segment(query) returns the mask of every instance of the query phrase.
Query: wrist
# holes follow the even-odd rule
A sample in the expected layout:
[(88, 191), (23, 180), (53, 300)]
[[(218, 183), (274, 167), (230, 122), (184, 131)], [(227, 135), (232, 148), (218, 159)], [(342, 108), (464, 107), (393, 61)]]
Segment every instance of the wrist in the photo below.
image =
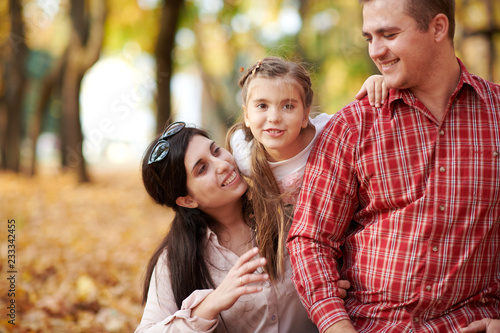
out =
[(357, 332), (349, 320), (342, 320), (337, 322), (329, 327), (328, 327), (324, 333), (355, 333)]
[(203, 301), (199, 303), (196, 307), (192, 309), (191, 314), (192, 317), (197, 317), (205, 319), (210, 320), (216, 319), (221, 311), (220, 307), (216, 305), (218, 304), (216, 294), (215, 296), (213, 291), (207, 295)]

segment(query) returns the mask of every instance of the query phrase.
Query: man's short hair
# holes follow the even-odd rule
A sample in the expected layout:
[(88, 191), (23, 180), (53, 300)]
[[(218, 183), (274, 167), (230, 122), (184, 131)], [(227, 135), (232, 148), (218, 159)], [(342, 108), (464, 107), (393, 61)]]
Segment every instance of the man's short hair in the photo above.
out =
[[(425, 32), (428, 31), (429, 25), (432, 20), (436, 15), (441, 13), (447, 16), (449, 23), (448, 37), (453, 42), (455, 30), (455, 0), (401, 0), (405, 2), (405, 6), (407, 14), (415, 19), (418, 29)], [(361, 5), (374, 0), (360, 0)]]

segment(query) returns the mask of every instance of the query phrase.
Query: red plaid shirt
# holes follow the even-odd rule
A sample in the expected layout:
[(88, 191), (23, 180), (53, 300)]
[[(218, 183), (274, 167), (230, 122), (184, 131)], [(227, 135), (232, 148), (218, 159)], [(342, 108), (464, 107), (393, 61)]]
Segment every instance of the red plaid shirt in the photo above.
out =
[[(350, 319), (359, 332), (457, 332), (472, 321), (486, 317), (500, 319), (500, 87), (468, 73), (460, 60), (461, 79), (448, 104), (445, 118), (441, 125), (418, 99), (407, 90), (392, 90), (388, 102), (381, 108), (372, 108), (366, 100), (352, 103), (336, 114), (326, 127), (311, 153), (289, 238), (288, 247), (294, 269), (294, 283), (312, 319), (322, 332), (340, 319)], [(339, 278), (348, 279), (353, 287), (344, 301), (340, 300), (336, 282)], [(336, 261), (344, 252), (341, 269)]]

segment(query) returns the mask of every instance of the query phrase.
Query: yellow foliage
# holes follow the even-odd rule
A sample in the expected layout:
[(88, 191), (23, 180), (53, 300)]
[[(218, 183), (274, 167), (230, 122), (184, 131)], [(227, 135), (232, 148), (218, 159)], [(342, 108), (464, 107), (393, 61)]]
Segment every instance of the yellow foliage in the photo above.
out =
[(0, 233), (0, 266), (2, 270), (0, 290), (9, 290), (10, 283), (7, 279), (8, 263), (8, 220), (15, 220), (15, 272), (15, 296), (11, 297), (6, 292), (0, 293), (0, 304), (8, 304), (15, 299), (15, 326), (9, 324), (4, 310), (0, 323), (0, 332), (132, 332), (139, 323), (143, 309), (140, 303), (143, 279), (147, 261), (166, 231), (173, 215), (169, 209), (154, 204), (143, 189), (139, 172), (110, 172), (92, 173), (93, 184), (79, 185), (72, 175), (47, 175), (30, 178), (9, 173), (0, 173), (0, 210), (3, 223)]

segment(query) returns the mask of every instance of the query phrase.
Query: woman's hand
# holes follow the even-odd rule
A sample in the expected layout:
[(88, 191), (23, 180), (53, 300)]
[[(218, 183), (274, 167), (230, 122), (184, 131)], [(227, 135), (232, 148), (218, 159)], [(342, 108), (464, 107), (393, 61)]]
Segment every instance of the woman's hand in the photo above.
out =
[(355, 98), (359, 100), (363, 98), (367, 93), (370, 105), (377, 107), (380, 107), (385, 102), (387, 95), (388, 97), (389, 90), (385, 84), (384, 80), (382, 75), (373, 75), (368, 77), (362, 86), (360, 90), (356, 95)]
[(233, 267), (219, 286), (211, 293), (196, 307), (192, 311), (192, 315), (211, 320), (216, 318), (221, 311), (231, 308), (234, 304), (242, 295), (260, 292), (264, 288), (260, 285), (253, 285), (253, 283), (263, 282), (269, 279), (268, 274), (253, 274), (257, 268), (262, 267), (266, 264), (266, 258), (251, 259), (258, 254), (258, 248), (253, 248), (242, 255)]
[(347, 280), (338, 280), (338, 282), (337, 284), (339, 289), (340, 295), (340, 297), (344, 299), (347, 295), (347, 291), (350, 287), (350, 282)]
[(461, 332), (464, 333), (487, 332), (485, 333), (500, 333), (500, 320), (485, 318), (484, 319), (470, 323), (468, 327), (462, 329)]

